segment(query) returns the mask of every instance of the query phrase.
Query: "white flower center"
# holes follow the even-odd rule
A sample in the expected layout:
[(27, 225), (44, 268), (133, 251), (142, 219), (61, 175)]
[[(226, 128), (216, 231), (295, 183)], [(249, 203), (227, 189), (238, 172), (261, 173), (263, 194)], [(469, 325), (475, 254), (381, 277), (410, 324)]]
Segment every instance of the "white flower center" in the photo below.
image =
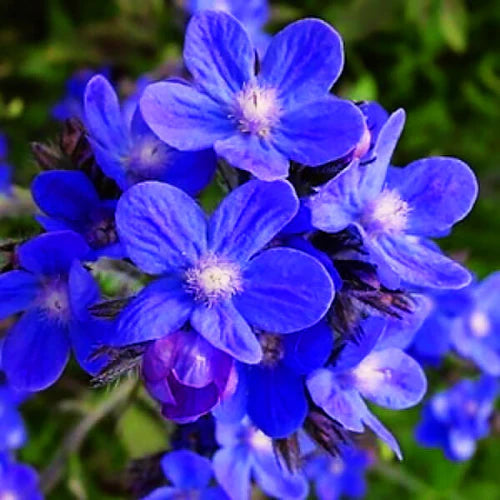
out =
[(249, 440), (250, 446), (255, 450), (268, 450), (272, 449), (272, 440), (261, 431), (253, 428), (250, 432)]
[(392, 233), (402, 232), (407, 227), (410, 208), (407, 202), (401, 199), (400, 195), (394, 190), (384, 189), (379, 196), (369, 203), (366, 207), (362, 217), (362, 222), (368, 232), (373, 233), (387, 232)]
[(490, 332), (491, 327), (490, 322), (488, 316), (484, 312), (476, 310), (471, 315), (469, 321), (469, 325), (473, 335), (480, 338), (486, 337)]
[(154, 180), (160, 175), (169, 161), (169, 148), (155, 137), (151, 136), (145, 136), (135, 144), (129, 155), (126, 159), (126, 164), (127, 172), (132, 183), (139, 182), (143, 180)]
[(240, 267), (236, 264), (225, 259), (212, 255), (208, 255), (201, 259), (197, 265), (186, 272), (185, 279), (188, 290), (194, 295), (196, 299), (205, 302), (210, 305), (221, 299), (228, 298), (241, 290), (242, 285), (241, 272)]
[(18, 500), (18, 498), (19, 498), (15, 492), (9, 491), (0, 492), (0, 500)]
[(277, 122), (281, 114), (281, 110), (275, 88), (262, 88), (254, 83), (250, 83), (243, 88), (236, 96), (236, 100), (234, 116), (241, 132), (254, 134), (264, 138), (268, 136), (272, 128)]
[(54, 279), (47, 282), (43, 288), (39, 299), (41, 308), (50, 316), (56, 319), (63, 320), (67, 319), (70, 313), (70, 308), (67, 285), (64, 280)]

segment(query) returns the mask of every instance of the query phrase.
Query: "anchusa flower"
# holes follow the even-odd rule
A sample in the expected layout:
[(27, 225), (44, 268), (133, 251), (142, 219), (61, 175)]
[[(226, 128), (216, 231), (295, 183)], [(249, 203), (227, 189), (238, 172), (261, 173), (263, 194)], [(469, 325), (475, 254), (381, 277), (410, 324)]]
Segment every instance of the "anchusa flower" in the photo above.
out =
[(19, 268), (0, 275), (0, 317), (4, 318), (24, 310), (22, 317), (9, 329), (2, 350), (3, 368), (12, 386), (19, 390), (36, 391), (44, 389), (53, 384), (60, 376), (68, 360), (70, 348), (74, 350), (76, 356), (83, 368), (90, 372), (96, 372), (100, 367), (100, 361), (89, 361), (89, 357), (100, 341), (108, 335), (108, 325), (90, 317), (86, 307), (100, 300), (97, 285), (90, 274), (80, 262), (88, 253), (89, 249), (84, 240), (76, 233), (69, 231), (62, 231), (41, 235), (20, 246), (17, 251)]
[(147, 87), (141, 100), (140, 106), (144, 119), (151, 129), (167, 144), (184, 151), (196, 151), (213, 147), (217, 154), (234, 166), (247, 171), (263, 181), (284, 178), (288, 175), (290, 160), (311, 166), (317, 166), (345, 155), (355, 148), (363, 133), (364, 125), (362, 114), (352, 103), (331, 96), (328, 92), (342, 70), (343, 62), (342, 42), (339, 36), (327, 23), (312, 19), (299, 21), (290, 25), (273, 38), (260, 65), (260, 71), (255, 75), (255, 52), (243, 27), (235, 18), (223, 12), (203, 11), (194, 15), (187, 28), (184, 52), (184, 61), (194, 80), (194, 85), (179, 81), (160, 82)]
[(498, 381), (488, 376), (484, 376), (477, 380), (463, 380), (447, 390), (436, 394), (427, 402), (423, 410), (422, 419), (416, 430), (416, 439), (423, 446), (441, 448), (448, 459), (458, 461), (470, 459), (476, 451), (476, 441), (489, 435), (489, 420), (494, 408), (494, 403), (498, 393)]

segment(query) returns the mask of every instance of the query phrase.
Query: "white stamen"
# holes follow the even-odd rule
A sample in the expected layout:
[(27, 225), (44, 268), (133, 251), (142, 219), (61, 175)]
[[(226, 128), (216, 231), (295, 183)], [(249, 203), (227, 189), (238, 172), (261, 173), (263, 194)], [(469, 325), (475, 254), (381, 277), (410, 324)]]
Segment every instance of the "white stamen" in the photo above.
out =
[(212, 255), (208, 255), (201, 259), (197, 265), (186, 272), (185, 279), (186, 284), (189, 291), (194, 294), (196, 299), (205, 302), (210, 305), (219, 300), (227, 298), (240, 291), (242, 286), (241, 273), (240, 269), (238, 265), (225, 259)]
[(481, 311), (477, 310), (471, 314), (469, 321), (469, 325), (471, 329), (472, 334), (476, 337), (482, 338), (487, 336), (490, 332), (491, 327), (489, 319), (485, 313)]
[(281, 110), (275, 88), (262, 88), (252, 82), (236, 95), (236, 102), (235, 106), (234, 117), (238, 123), (240, 131), (257, 135), (264, 138), (269, 134), (272, 128), (277, 122), (281, 114)]
[(362, 223), (370, 233), (387, 232), (393, 233), (402, 232), (407, 226), (410, 209), (407, 202), (401, 199), (400, 195), (394, 190), (384, 189), (379, 196), (367, 205), (362, 217)]

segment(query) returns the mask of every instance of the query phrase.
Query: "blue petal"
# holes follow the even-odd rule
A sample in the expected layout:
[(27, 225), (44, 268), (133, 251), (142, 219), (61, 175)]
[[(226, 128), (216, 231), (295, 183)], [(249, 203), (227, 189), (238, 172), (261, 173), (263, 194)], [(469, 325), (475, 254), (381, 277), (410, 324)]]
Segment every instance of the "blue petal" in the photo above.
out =
[(293, 500), (301, 500), (306, 498), (308, 493), (308, 483), (302, 472), (290, 473), (284, 463), (279, 463), (276, 455), (271, 448), (255, 449), (253, 472), (257, 483), (266, 494), (274, 498)]
[(37, 275), (44, 275), (67, 274), (74, 260), (82, 260), (89, 254), (89, 247), (80, 235), (72, 231), (58, 231), (40, 235), (25, 243), (18, 248), (18, 255), (21, 266)]
[(55, 218), (66, 219), (70, 221), (76, 221), (85, 220), (88, 216), (89, 211), (99, 202), (97, 192), (87, 176), (83, 172), (77, 171), (62, 171), (54, 170), (40, 173), (34, 180), (32, 184), (32, 194), (35, 202), (44, 213)]
[(271, 438), (285, 438), (301, 427), (308, 413), (308, 405), (306, 397), (303, 377), (283, 364), (279, 364), (273, 368), (260, 365), (247, 367), (246, 374), (248, 395), (247, 412), (254, 425)]
[(295, 372), (305, 375), (316, 369), (321, 367), (327, 361), (331, 354), (333, 347), (333, 332), (328, 325), (326, 321), (320, 321), (319, 323), (307, 329), (297, 333), (288, 335), (282, 339), (285, 351), (284, 363)]
[(89, 271), (87, 271), (79, 261), (74, 261), (71, 267), (68, 280), (69, 296), (70, 303), (74, 317), (81, 320), (89, 319), (90, 315), (87, 308), (96, 303), (100, 297), (100, 293), (98, 285)]
[(470, 459), (474, 454), (476, 450), (476, 442), (473, 436), (464, 430), (451, 428), (448, 435), (448, 446), (446, 450), (449, 459), (461, 461)]
[(390, 431), (388, 431), (385, 427), (368, 409), (364, 404), (365, 412), (363, 418), (363, 422), (369, 427), (370, 427), (375, 434), (386, 443), (389, 447), (396, 455), (402, 461), (402, 454), (398, 443)]
[(10, 387), (3, 385), (0, 388), (0, 454), (9, 450), (21, 448), (26, 443), (26, 433), (23, 421), (21, 415), (18, 410), (12, 396)]
[(283, 153), (290, 159), (309, 166), (317, 166), (339, 158), (346, 155), (354, 148), (361, 138), (364, 128), (364, 120), (362, 114), (356, 106), (350, 102), (329, 96), (293, 109), (293, 111), (284, 114), (281, 118), (279, 124), (273, 132), (273, 142), (276, 148)]
[(191, 86), (183, 83), (169, 81), (152, 84), (146, 88), (140, 102), (140, 108), (144, 119), (153, 132), (162, 140), (171, 146), (182, 151), (196, 151), (211, 148), (216, 141), (227, 138), (236, 132), (236, 126), (228, 117), (226, 112), (207, 96)]
[(318, 322), (327, 312), (332, 302), (334, 295), (333, 282), (323, 266), (315, 259), (307, 254), (293, 249), (283, 248), (275, 248), (263, 252), (249, 262), (243, 277), (244, 283), (242, 292), (234, 296), (233, 300), (236, 307), (249, 323), (258, 328), (269, 332), (282, 333), (291, 333), (311, 326)]
[(15, 270), (0, 275), (0, 319), (3, 319), (11, 315), (24, 310), (33, 302), (37, 294), (39, 285), (37, 279), (31, 274), (24, 271)]
[(217, 140), (214, 145), (215, 150), (219, 156), (223, 157), (227, 162), (233, 166), (247, 171), (251, 173), (260, 180), (271, 181), (288, 177), (289, 163), (287, 156), (278, 150), (276, 145), (253, 134), (245, 134), (237, 133), (223, 140)]
[(134, 186), (122, 195), (118, 203), (116, 214), (117, 231), (128, 255), (141, 270), (151, 274), (161, 274), (167, 272), (177, 272), (192, 265), (206, 251), (206, 226), (205, 215), (195, 201), (178, 188), (160, 182), (148, 181)]
[(378, 405), (396, 410), (405, 409), (418, 404), (425, 394), (427, 387), (427, 381), (424, 373), (419, 364), (398, 348), (388, 348), (383, 350), (370, 353), (352, 372), (355, 386), (364, 397)]
[(251, 487), (250, 480), (251, 466), (252, 464), (249, 449), (244, 445), (236, 445), (236, 446), (218, 449), (213, 458), (213, 468), (217, 481), (224, 490), (230, 496), (231, 500), (248, 500), (250, 497)]
[(189, 450), (177, 450), (169, 453), (163, 457), (161, 463), (164, 474), (176, 487), (184, 489), (201, 489), (207, 486), (212, 476), (212, 466), (210, 460), (195, 453)]
[(72, 230), (78, 232), (82, 226), (78, 221), (76, 224), (72, 222), (63, 221), (42, 215), (35, 215), (34, 217), (37, 221), (45, 230), (49, 232), (54, 231), (59, 231)]
[(250, 181), (235, 190), (224, 199), (211, 218), (209, 225), (209, 249), (213, 253), (243, 262), (262, 249), (294, 216), (298, 207), (298, 200), (290, 183), (281, 181), (270, 183), (255, 181)]
[(454, 158), (436, 157), (417, 161), (410, 164), (401, 171), (400, 175), (394, 178), (390, 176), (391, 168), (388, 178), (388, 187), (395, 189), (408, 204), (411, 209), (409, 213), (407, 233), (421, 235), (434, 235), (446, 230), (463, 218), (470, 212), (478, 194), (478, 185), (474, 173), (466, 164)]
[(231, 301), (227, 301), (218, 303), (210, 308), (204, 305), (199, 305), (193, 312), (191, 319), (191, 323), (194, 329), (200, 333), (203, 337), (215, 347), (231, 355), (236, 359), (245, 363), (258, 363), (262, 357), (262, 351), (259, 343), (251, 328), (234, 306)]
[(141, 498), (141, 500), (177, 500), (183, 497), (185, 493), (182, 489), (174, 487), (168, 486), (164, 486), (155, 489), (144, 497)]
[(414, 285), (432, 288), (447, 288), (456, 289), (461, 288), (469, 284), (471, 280), (471, 273), (459, 264), (444, 255), (433, 250), (424, 244), (417, 238), (409, 236), (401, 236), (397, 237), (382, 237), (373, 245), (379, 248), (387, 263), (393, 271), (399, 274), (402, 280)]
[(53, 384), (61, 375), (68, 360), (70, 347), (66, 328), (57, 320), (51, 320), (47, 317), (45, 312), (39, 309), (33, 309), (26, 312), (11, 329), (8, 333), (3, 348), (3, 368), (12, 386), (18, 390), (35, 391), (43, 390)]
[(370, 316), (360, 322), (356, 335), (356, 339), (348, 340), (343, 347), (336, 359), (332, 368), (335, 373), (341, 373), (358, 365), (374, 348), (383, 334), (386, 326), (386, 320), (380, 317)]
[(331, 417), (339, 422), (347, 429), (354, 432), (363, 432), (364, 428), (362, 421), (363, 411), (365, 406), (358, 392), (351, 388), (343, 388), (336, 376), (330, 369), (319, 369), (312, 373), (307, 382), (307, 387), (313, 401)]
[(291, 24), (274, 36), (262, 62), (259, 80), (262, 85), (277, 89), (279, 98), (286, 107), (292, 107), (298, 103), (304, 103), (313, 99), (320, 98), (328, 92), (341, 73), (344, 61), (342, 41), (340, 36), (329, 24), (317, 19), (304, 19)]
[(160, 338), (182, 327), (189, 317), (194, 306), (192, 299), (186, 292), (181, 281), (175, 278), (162, 278), (146, 286), (125, 308), (119, 317), (116, 335), (110, 342), (114, 346), (128, 345)]
[[(238, 371), (238, 379), (235, 391), (230, 397), (224, 400), (212, 411), (212, 415), (220, 422), (224, 424), (236, 424), (240, 422), (246, 414), (247, 402), (247, 394), (246, 379), (242, 373), (240, 376), (241, 368)], [(222, 444), (226, 444), (220, 441), (218, 441)]]
[(199, 87), (214, 100), (223, 103), (230, 103), (235, 93), (242, 89), (244, 84), (252, 78), (255, 54), (247, 33), (240, 23), (233, 17), (225, 13), (208, 10), (195, 14), (191, 20), (186, 31), (186, 37), (184, 51), (184, 62)]

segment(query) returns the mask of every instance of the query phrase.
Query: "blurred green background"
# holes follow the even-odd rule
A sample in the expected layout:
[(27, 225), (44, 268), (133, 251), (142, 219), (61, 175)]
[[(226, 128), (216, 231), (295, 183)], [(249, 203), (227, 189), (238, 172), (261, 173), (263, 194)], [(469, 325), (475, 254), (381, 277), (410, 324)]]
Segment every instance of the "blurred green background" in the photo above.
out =
[[(442, 245), (482, 277), (500, 267), (500, 136), (500, 64), (499, 49), (500, 6), (497, 0), (294, 0), (272, 2), (272, 19), (268, 26), (271, 33), (298, 17), (317, 16), (333, 24), (345, 39), (346, 68), (336, 87), (337, 94), (354, 99), (376, 99), (390, 111), (402, 106), (408, 113), (407, 125), (396, 155), (396, 163), (402, 165), (427, 155), (458, 156), (473, 167), (480, 179), (481, 195), (471, 216)], [(114, 80), (124, 88), (143, 72), (149, 71), (181, 53), (185, 19), (173, 2), (158, 0), (0, 0), (0, 129), (9, 135), (11, 148), (10, 163), (15, 166), (15, 181), (26, 188), (37, 169), (28, 149), (31, 141), (52, 139), (60, 127), (50, 116), (50, 109), (63, 95), (65, 81), (76, 68), (110, 66)], [(157, 419), (153, 406), (130, 385), (111, 390), (87, 390), (87, 379), (75, 369), (52, 389), (27, 403), (25, 411), (30, 431), (30, 443), (21, 453), (21, 458), (43, 470), (65, 446), (69, 446), (68, 459), (53, 462), (51, 472), (62, 472), (48, 498), (123, 498), (116, 477), (130, 458), (166, 448), (165, 425)], [(412, 439), (412, 430), (419, 417), (419, 409), (402, 412), (381, 412), (384, 421), (400, 439), (406, 460), (400, 465), (382, 448), (383, 461), (370, 472), (368, 498), (377, 499), (405, 496), (414, 499), (500, 499), (498, 434), (481, 443), (475, 458), (468, 463), (457, 465), (444, 460), (440, 451), (419, 449)], [(434, 391), (455, 368), (446, 367), (444, 372), (431, 374)], [(82, 449), (63, 441), (70, 431), (73, 439), (83, 431)], [(30, 231), (30, 222), (19, 222), (17, 232)], [(116, 400), (111, 408), (106, 402), (114, 395)]]

